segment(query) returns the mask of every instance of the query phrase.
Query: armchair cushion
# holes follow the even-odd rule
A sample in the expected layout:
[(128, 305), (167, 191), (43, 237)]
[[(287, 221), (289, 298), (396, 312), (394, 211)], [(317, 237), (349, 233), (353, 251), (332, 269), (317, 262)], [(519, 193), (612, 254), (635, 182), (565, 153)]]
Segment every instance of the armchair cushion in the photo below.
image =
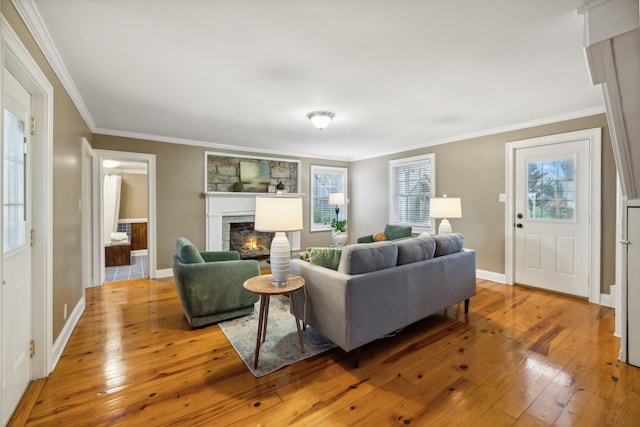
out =
[(203, 258), (205, 262), (226, 261), (237, 260), (241, 259), (239, 251), (210, 251), (208, 252), (200, 252), (200, 254)]

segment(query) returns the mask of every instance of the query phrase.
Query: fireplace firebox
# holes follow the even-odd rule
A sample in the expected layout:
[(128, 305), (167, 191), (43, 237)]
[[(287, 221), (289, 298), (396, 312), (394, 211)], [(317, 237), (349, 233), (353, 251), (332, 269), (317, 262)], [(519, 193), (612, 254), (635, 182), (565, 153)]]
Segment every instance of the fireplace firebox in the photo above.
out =
[(260, 232), (255, 230), (253, 222), (237, 222), (229, 224), (229, 244), (230, 250), (239, 251), (241, 259), (264, 259), (269, 258), (271, 242), (275, 233)]

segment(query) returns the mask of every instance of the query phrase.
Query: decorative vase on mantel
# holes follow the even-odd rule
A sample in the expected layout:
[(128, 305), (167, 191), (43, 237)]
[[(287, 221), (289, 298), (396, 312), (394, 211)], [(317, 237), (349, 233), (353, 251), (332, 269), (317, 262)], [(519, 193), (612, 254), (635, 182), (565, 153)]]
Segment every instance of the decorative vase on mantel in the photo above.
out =
[(342, 231), (332, 230), (332, 237), (334, 244), (334, 246), (340, 248), (344, 246), (346, 242), (348, 237), (348, 233), (346, 231)]

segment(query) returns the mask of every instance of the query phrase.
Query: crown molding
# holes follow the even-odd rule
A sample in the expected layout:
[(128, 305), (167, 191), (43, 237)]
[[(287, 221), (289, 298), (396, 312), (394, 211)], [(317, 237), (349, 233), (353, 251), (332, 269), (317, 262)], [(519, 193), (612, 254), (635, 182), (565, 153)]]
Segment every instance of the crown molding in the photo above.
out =
[(416, 144), (412, 146), (402, 148), (402, 150), (391, 151), (383, 153), (377, 153), (371, 156), (351, 160), (357, 161), (397, 154), (428, 147), (463, 141), (472, 139), (535, 127), (594, 115), (601, 114), (606, 112), (604, 105), (568, 113), (561, 114), (516, 124), (473, 132)]
[(200, 147), (210, 149), (212, 148), (217, 149), (228, 150), (234, 152), (256, 154), (264, 154), (300, 158), (319, 159), (341, 161), (348, 162), (354, 160), (346, 158), (326, 156), (320, 157), (288, 151), (271, 150), (253, 147), (247, 147), (196, 140), (174, 137), (163, 136), (151, 134), (102, 128), (96, 128), (93, 132), (94, 134), (112, 136), (142, 140)]
[(33, 0), (12, 0), (13, 4), (52, 68), (54, 72), (68, 93), (82, 117), (93, 133), (95, 130), (95, 122), (88, 109), (80, 93), (72, 79), (45, 25)]

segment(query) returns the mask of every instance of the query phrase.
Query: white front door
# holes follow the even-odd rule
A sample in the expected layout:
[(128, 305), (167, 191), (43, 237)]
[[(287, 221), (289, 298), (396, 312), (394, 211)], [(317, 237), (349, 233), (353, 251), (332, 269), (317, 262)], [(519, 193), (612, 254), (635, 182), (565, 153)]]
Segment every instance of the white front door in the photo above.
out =
[(31, 95), (6, 68), (3, 74), (4, 89), (3, 94), (3, 242), (2, 321), (2, 420), (3, 425), (7, 422), (19, 402), (31, 379), (30, 343), (32, 338), (31, 330), (31, 256), (30, 235), (31, 223), (30, 190), (30, 176), (27, 126), (29, 122), (31, 106)]
[(572, 141), (517, 149), (515, 153), (515, 192), (514, 201), (515, 215), (513, 219), (515, 244), (515, 282), (531, 286), (582, 297), (589, 297), (590, 213), (590, 142), (587, 138)]

